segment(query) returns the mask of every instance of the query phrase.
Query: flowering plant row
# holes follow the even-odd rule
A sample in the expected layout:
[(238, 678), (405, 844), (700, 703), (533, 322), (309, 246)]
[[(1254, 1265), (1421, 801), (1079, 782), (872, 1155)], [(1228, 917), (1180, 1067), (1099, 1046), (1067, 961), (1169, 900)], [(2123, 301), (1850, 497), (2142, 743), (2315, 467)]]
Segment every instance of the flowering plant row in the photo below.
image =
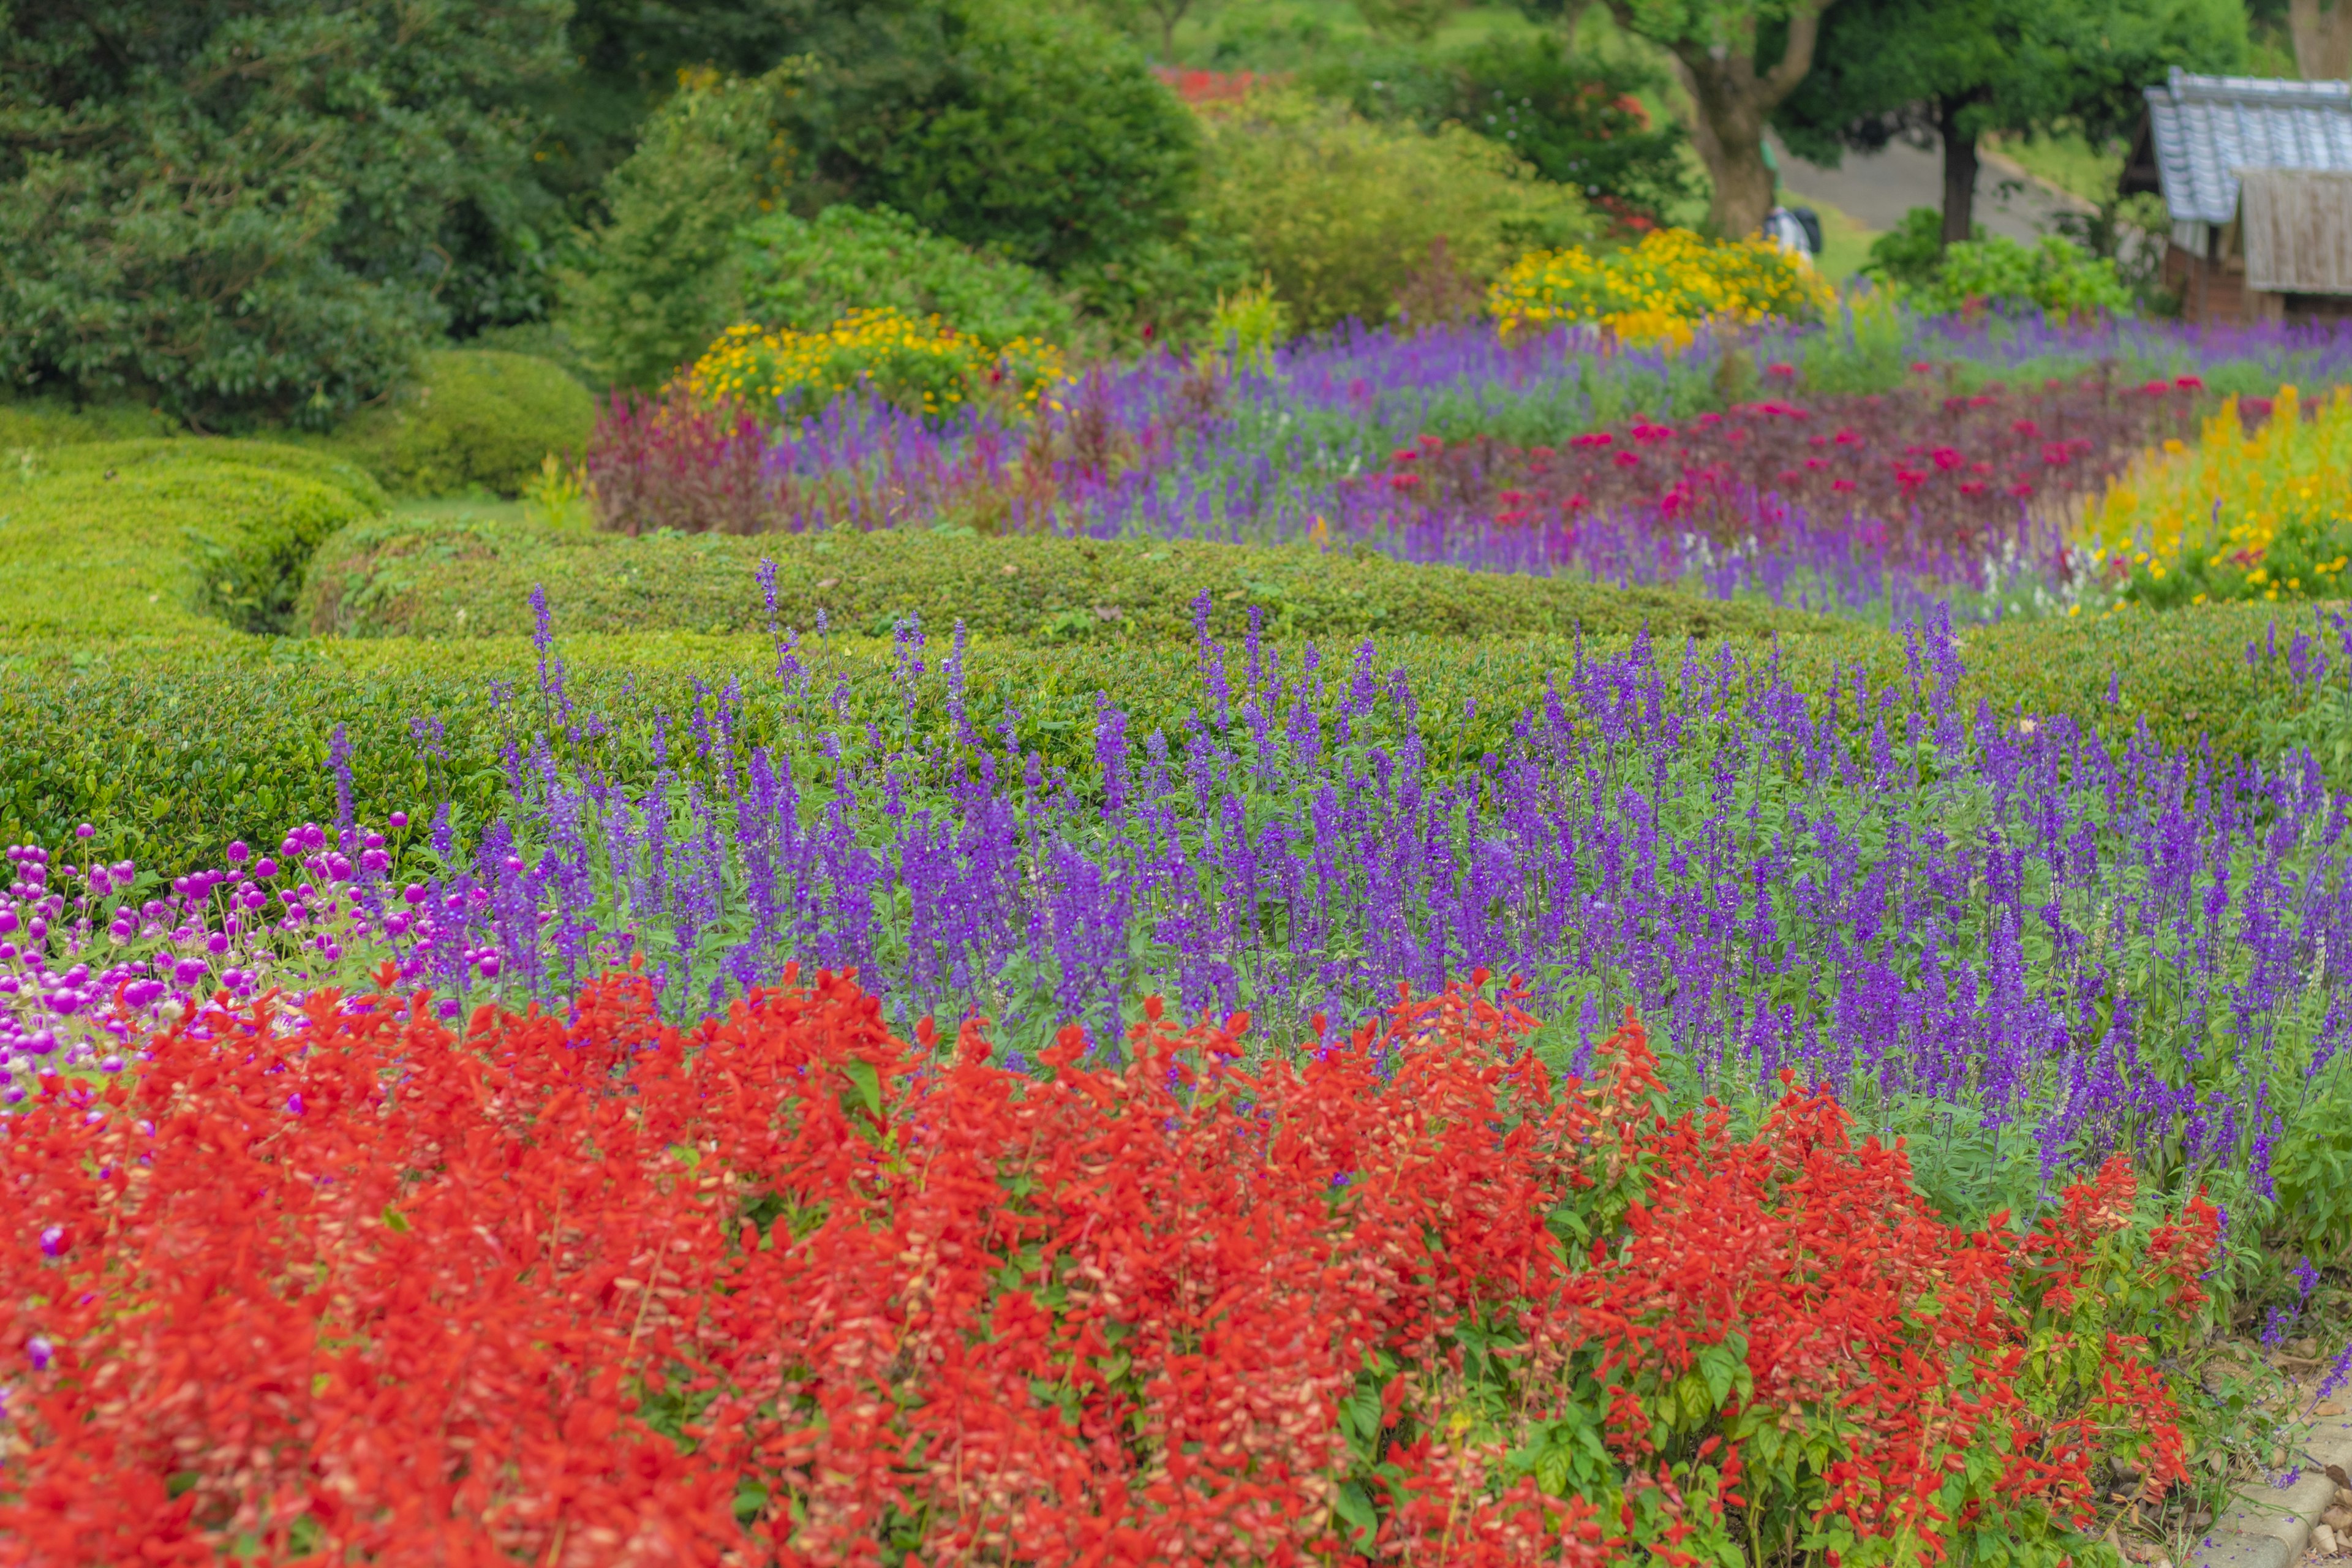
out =
[(2229, 399), (2206, 423), (2193, 447), (2173, 439), (2111, 484), (2090, 522), (2105, 575), (2125, 597), (2163, 606), (2214, 601), (2341, 598), (2352, 554), (2352, 387), (2341, 386), (2308, 410), (2294, 386), (2286, 385), (2272, 399)]
[(1580, 247), (1528, 253), (1490, 290), (1488, 310), (1507, 335), (1577, 323), (1600, 325), (1627, 342), (1687, 348), (1701, 324), (1748, 324), (1768, 319), (1819, 321), (1836, 299), (1834, 289), (1808, 265), (1765, 240), (1709, 242), (1685, 229), (1653, 230), (1633, 247), (1596, 256)]
[(2194, 374), (2122, 388), (2101, 375), (2016, 390), (1995, 382), (1970, 395), (1937, 395), (1922, 385), (1894, 395), (1800, 395), (1794, 365), (1772, 363), (1764, 376), (1780, 395), (1673, 422), (1644, 417), (1574, 437), (1558, 446), (1515, 448), (1482, 437), (1449, 443), (1430, 436), (1395, 451), (1377, 482), (1423, 505), (1528, 531), (1530, 544), (1559, 562), (1598, 569), (1643, 527), (1656, 538), (1660, 560), (1688, 559), (1704, 551), (1750, 550), (1788, 559), (1801, 530), (1836, 519), (1828, 533), (1844, 542), (1869, 541), (1874, 559), (1951, 587), (1983, 584), (1986, 563), (2020, 555), (2053, 583), (2068, 574), (2062, 503), (2129, 463), (2146, 445), (2188, 425), (2202, 384)]
[(673, 1563), (1058, 1562), (1714, 1563), (1791, 1548), (1854, 1564), (1953, 1558), (2055, 1565), (2084, 1549), (2105, 1488), (2127, 1491), (2146, 1518), (2185, 1506), (2189, 1434), (2157, 1361), (2198, 1318), (2219, 1216), (2199, 1195), (2159, 1213), (2117, 1162), (2028, 1228), (1956, 1229), (1920, 1203), (1903, 1151), (1857, 1138), (1836, 1102), (1790, 1084), (1751, 1134), (1714, 1109), (1668, 1121), (1644, 1032), (1628, 1018), (1581, 1079), (1555, 1078), (1524, 1045), (1528, 1019), (1476, 977), (1313, 1054), (1244, 1066), (1245, 1016), (1176, 1029), (1153, 1003), (1116, 1057), (1068, 1032), (1033, 1066), (996, 1062), (981, 1025), (901, 1040), (846, 975), (755, 991), (691, 1028), (665, 1025), (627, 974), (593, 984), (568, 1016), (478, 1009), (460, 1029), (394, 991), (206, 1008), (148, 1039), (137, 1067), (103, 1083), (53, 1074), (0, 1141), (14, 1217), (0, 1232), (0, 1374), (12, 1440), (0, 1453), (0, 1560), (63, 1568), (135, 1562)]
[(685, 384), (705, 403), (741, 402), (761, 418), (816, 415), (839, 397), (869, 395), (908, 414), (940, 421), (981, 406), (1012, 418), (1029, 415), (1065, 376), (1061, 352), (1049, 343), (1023, 336), (993, 344), (933, 316), (921, 320), (896, 309), (856, 310), (824, 330), (801, 331), (747, 322), (729, 328), (684, 374)]

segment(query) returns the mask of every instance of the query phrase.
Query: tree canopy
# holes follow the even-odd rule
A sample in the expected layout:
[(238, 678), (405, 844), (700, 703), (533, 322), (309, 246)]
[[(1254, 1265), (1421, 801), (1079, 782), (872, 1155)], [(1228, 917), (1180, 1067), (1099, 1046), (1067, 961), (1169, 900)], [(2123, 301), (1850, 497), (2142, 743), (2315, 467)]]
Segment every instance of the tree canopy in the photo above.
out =
[(0, 379), (93, 391), (126, 389), (200, 421), (257, 408), (321, 422), (376, 393), (449, 323), (533, 310), (527, 294), (553, 217), (529, 175), (533, 123), (520, 95), (560, 70), (565, 0), (362, 0), (329, 9), (305, 0), (215, 0), (200, 7), (128, 0), (27, 0), (0, 14)]
[(1979, 141), (1988, 133), (2078, 131), (2098, 145), (2129, 133), (2143, 110), (2142, 90), (2177, 64), (2202, 71), (2240, 68), (2248, 47), (2244, 12), (2236, 0), (1843, 0), (1824, 18), (1814, 69), (1775, 111), (1773, 122), (1794, 152), (1833, 166), (1846, 149), (1874, 149), (1896, 135), (1941, 142), (1945, 162), (1943, 234), (1947, 243), (1969, 237)]

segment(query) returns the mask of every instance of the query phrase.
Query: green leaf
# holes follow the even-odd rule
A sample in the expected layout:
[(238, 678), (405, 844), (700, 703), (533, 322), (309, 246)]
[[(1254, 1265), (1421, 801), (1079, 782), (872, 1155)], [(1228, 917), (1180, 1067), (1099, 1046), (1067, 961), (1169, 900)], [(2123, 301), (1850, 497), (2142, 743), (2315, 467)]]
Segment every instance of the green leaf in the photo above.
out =
[(872, 1063), (861, 1060), (852, 1060), (844, 1064), (843, 1068), (870, 1115), (878, 1122), (881, 1119), (882, 1101), (878, 1071)]

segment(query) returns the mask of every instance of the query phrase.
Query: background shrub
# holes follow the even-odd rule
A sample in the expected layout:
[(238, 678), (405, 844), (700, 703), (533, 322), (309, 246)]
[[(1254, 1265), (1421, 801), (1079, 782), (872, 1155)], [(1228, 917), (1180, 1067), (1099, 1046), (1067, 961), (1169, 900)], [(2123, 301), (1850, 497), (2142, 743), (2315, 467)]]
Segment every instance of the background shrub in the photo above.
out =
[(735, 234), (779, 199), (795, 168), (795, 154), (780, 123), (785, 95), (797, 80), (799, 67), (790, 64), (754, 79), (693, 75), (649, 118), (636, 148), (603, 183), (607, 219), (585, 237), (577, 263), (564, 272), (559, 324), (593, 376), (625, 386), (656, 386), (740, 315)]
[(2129, 313), (2135, 302), (2111, 259), (2097, 258), (2063, 237), (2045, 236), (2030, 248), (2005, 236), (1947, 245), (1939, 268), (1914, 294), (1914, 305), (1924, 312), (1939, 314), (1973, 307), (2009, 310), (2037, 310), (2057, 318), (2108, 312)]
[(1014, 0), (956, 0), (940, 12), (945, 55), (929, 82), (893, 81), (877, 89), (851, 71), (821, 73), (803, 100), (800, 123), (819, 174), (860, 203), (887, 205), (938, 232), (1055, 275), (1082, 264), (1100, 264), (1179, 233), (1199, 172), (1200, 141), (1192, 116), (1130, 44), (1084, 15), (1059, 15)]
[(518, 495), (549, 453), (576, 453), (584, 446), (594, 419), (593, 399), (577, 381), (554, 363), (525, 355), (494, 351), (445, 350), (427, 355), (421, 376), (397, 393), (387, 407), (369, 411), (337, 436), (336, 444), (392, 489), (422, 496), (486, 490), (503, 496)]
[(299, 0), (237, 0), (195, 8), (95, 0), (87, 5), (16, 8), (0, 34), (0, 69), (20, 122), (0, 149), (0, 382), (99, 397), (121, 393), (214, 428), (268, 416), (322, 426), (391, 384), (442, 330), (539, 308), (506, 253), (538, 246), (528, 134), (512, 106), (559, 67), (564, 6), (552, 0), (510, 0), (488, 7), (444, 0), (366, 0), (326, 9)]
[(2100, 258), (2070, 239), (2048, 235), (2030, 248), (2004, 236), (1987, 237), (1979, 225), (1968, 241), (1944, 245), (1938, 212), (1920, 206), (1907, 212), (1901, 225), (1873, 241), (1866, 274), (1904, 287), (1908, 303), (1923, 313), (1944, 313), (1969, 308), (2011, 311), (2037, 310), (2060, 317), (2099, 312), (2129, 313), (2135, 300), (2111, 258)]
[(1525, 248), (1569, 242), (1590, 232), (1590, 215), (1575, 194), (1539, 179), (1507, 149), (1451, 125), (1428, 135), (1406, 127), (1378, 124), (1350, 111), (1288, 94), (1259, 93), (1236, 105), (1210, 107), (1202, 112), (1211, 144), (1210, 211), (1215, 223), (1239, 237), (1307, 331), (1323, 330), (1349, 318), (1377, 324), (1391, 316), (1396, 297), (1442, 237), (1455, 266), (1480, 282), (1492, 279)]
[(782, 210), (763, 215), (740, 231), (735, 259), (745, 318), (765, 326), (803, 331), (822, 331), (857, 310), (889, 309), (918, 319), (934, 314), (993, 348), (1020, 336), (1063, 342), (1072, 331), (1072, 312), (1043, 273), (943, 237), (887, 207), (863, 209), (839, 203), (807, 219)]
[(1412, 48), (1370, 49), (1305, 71), (1302, 83), (1320, 95), (1343, 100), (1370, 120), (1407, 123), (1432, 132), (1450, 121), (1507, 148), (1543, 177), (1580, 191), (1612, 216), (1656, 221), (1664, 212), (1696, 197), (1684, 153), (1687, 134), (1673, 121), (1654, 124), (1637, 95), (1663, 92), (1663, 73), (1631, 59), (1570, 53), (1549, 34), (1528, 39), (1486, 37), (1469, 48), (1443, 53)]

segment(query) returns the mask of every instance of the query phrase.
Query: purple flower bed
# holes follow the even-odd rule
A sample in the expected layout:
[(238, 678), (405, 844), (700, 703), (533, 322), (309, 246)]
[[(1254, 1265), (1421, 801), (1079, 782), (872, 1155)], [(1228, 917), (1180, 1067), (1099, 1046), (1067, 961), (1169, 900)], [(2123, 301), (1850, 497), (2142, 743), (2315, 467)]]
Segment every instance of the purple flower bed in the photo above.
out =
[[(790, 529), (930, 527), (1363, 546), (1403, 558), (1510, 572), (1578, 572), (1617, 582), (1691, 581), (1718, 595), (1750, 594), (1881, 615), (1943, 598), (1983, 615), (2049, 601), (2073, 580), (2061, 502), (2098, 484), (2147, 439), (2190, 429), (2199, 399), (2172, 394), (2147, 410), (2115, 406), (2148, 381), (2183, 392), (2273, 392), (2284, 379), (2322, 384), (2352, 372), (2352, 341), (2305, 328), (2186, 331), (2136, 322), (2090, 328), (1888, 318), (1831, 331), (1702, 341), (1682, 355), (1618, 351), (1580, 329), (1506, 342), (1487, 326), (1450, 327), (1411, 336), (1363, 331), (1289, 346), (1267, 368), (1222, 374), (1163, 356), (1088, 372), (1036, 426), (1012, 431), (983, 419), (939, 426), (877, 405), (838, 403), (820, 419), (767, 430), (761, 477), (745, 479), (756, 410), (712, 416), (623, 405), (605, 417), (591, 463), (605, 525)], [(1706, 490), (1703, 508), (1653, 472), (1641, 488), (1570, 486), (1550, 500), (1586, 497), (1572, 520), (1541, 517), (1497, 492), (1547, 493), (1544, 484), (1495, 484), (1477, 494), (1415, 494), (1396, 483), (1394, 451), (1484, 446), (1524, 471), (1530, 454), (1572, 453), (1577, 437), (1664, 424), (1687, 436), (1708, 414), (1759, 405), (1736, 389), (1752, 383), (1783, 405), (1869, 427), (1875, 481), (1843, 491), (1811, 481), (1801, 438)], [(2032, 478), (2011, 471), (1998, 429), (1954, 441), (1948, 399), (1996, 395), (2002, 425), (2035, 424)], [(2038, 418), (2030, 388), (2052, 382), (2067, 390)], [(2064, 474), (2040, 460), (2052, 443), (2073, 447)], [(1873, 395), (1893, 399), (1865, 421), (1843, 416)]]

